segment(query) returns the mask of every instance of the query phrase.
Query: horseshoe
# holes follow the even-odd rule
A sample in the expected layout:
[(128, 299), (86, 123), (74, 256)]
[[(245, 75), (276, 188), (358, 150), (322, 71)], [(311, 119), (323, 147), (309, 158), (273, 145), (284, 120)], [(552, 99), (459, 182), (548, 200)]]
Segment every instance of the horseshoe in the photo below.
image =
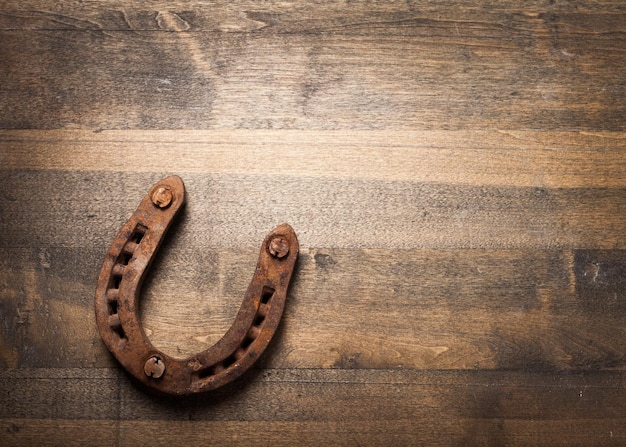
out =
[(268, 234), (262, 244), (255, 272), (234, 322), (224, 336), (210, 348), (184, 359), (173, 358), (153, 346), (144, 332), (138, 313), (138, 303), (141, 285), (162, 241), (174, 218), (181, 209), (185, 199), (185, 189), (182, 179), (177, 176), (170, 176), (159, 181), (153, 186), (130, 218), (119, 231), (105, 257), (98, 279), (95, 297), (95, 310), (98, 329), (105, 344), (122, 366), (140, 383), (162, 394), (184, 395), (213, 390), (234, 380), (250, 368), (267, 347), (279, 324), (285, 303), (287, 290), (299, 252), (299, 244), (294, 230), (287, 224), (280, 225)]

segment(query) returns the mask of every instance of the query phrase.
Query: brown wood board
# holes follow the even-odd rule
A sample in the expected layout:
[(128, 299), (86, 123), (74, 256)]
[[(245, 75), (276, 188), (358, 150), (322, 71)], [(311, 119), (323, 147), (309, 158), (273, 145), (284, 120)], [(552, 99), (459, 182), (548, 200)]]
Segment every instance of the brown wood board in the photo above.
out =
[[(625, 445), (626, 269), (625, 7), (620, 1), (312, 2), (64, 2), (8, 0), (0, 5), (0, 445), (457, 445), (618, 446)], [(214, 344), (231, 325), (254, 270), (260, 241), (276, 225), (288, 221), (299, 235), (300, 255), (279, 330), (260, 362), (238, 381), (209, 394), (176, 400), (152, 396), (135, 387), (104, 346), (96, 331), (93, 304), (98, 269), (113, 238), (155, 180), (170, 174), (181, 175), (187, 188), (187, 204), (168, 237), (143, 289), (141, 316), (149, 338), (160, 348), (180, 359)]]

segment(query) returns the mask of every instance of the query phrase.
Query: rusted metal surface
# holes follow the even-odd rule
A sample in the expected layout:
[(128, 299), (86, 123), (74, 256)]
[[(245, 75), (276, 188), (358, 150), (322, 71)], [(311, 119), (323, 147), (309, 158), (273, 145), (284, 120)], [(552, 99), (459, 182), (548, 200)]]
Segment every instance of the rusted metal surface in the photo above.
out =
[(212, 390), (232, 381), (249, 369), (267, 347), (279, 324), (285, 303), (287, 290), (299, 251), (299, 246), (294, 230), (286, 223), (272, 230), (263, 242), (255, 272), (234, 322), (228, 331), (216, 344), (204, 351), (183, 360), (173, 358), (154, 347), (144, 332), (139, 316), (138, 305), (141, 285), (164, 237), (174, 218), (184, 204), (185, 190), (182, 180), (176, 175), (163, 179), (153, 186), (134, 213), (115, 238), (105, 258), (98, 280), (95, 301), (96, 321), (103, 341), (126, 370), (141, 383), (158, 392), (173, 395), (183, 395)]

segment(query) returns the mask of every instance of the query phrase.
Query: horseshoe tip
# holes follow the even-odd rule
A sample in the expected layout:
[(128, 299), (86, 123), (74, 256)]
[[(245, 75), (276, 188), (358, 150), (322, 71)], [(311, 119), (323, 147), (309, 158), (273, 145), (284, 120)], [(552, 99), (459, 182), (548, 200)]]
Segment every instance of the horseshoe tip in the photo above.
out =
[(177, 175), (171, 175), (160, 180), (158, 183), (165, 183), (177, 189), (182, 189), (184, 192), (185, 188), (184, 183), (182, 179), (182, 178)]
[(291, 235), (296, 238), (296, 234), (295, 231), (292, 226), (287, 223), (283, 223), (272, 230), (270, 234), (271, 235), (281, 234), (286, 235)]

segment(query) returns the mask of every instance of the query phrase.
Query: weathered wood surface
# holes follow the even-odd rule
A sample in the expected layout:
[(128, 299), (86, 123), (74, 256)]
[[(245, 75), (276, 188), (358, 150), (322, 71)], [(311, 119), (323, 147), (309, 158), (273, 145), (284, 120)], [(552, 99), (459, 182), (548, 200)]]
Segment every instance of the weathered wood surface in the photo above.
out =
[[(33, 444), (50, 444), (50, 435), (62, 445), (172, 445), (183, 439), (192, 444), (282, 445), (326, 443), (352, 445), (364, 444), (397, 445), (425, 444), (438, 446), (459, 445), (621, 445), (624, 439), (623, 415), (626, 410), (622, 373), (608, 372), (571, 375), (519, 372), (337, 370), (271, 369), (260, 372), (240, 389), (219, 390), (212, 398), (195, 398), (176, 402), (150, 397), (132, 387), (125, 376), (108, 369), (19, 369), (3, 373), (1, 386), (10, 410), (0, 413), (0, 419), (7, 428), (3, 436), (5, 441), (23, 440)], [(23, 390), (17, 397), (11, 388)]]
[(95, 129), (158, 128), (404, 129), (429, 128), (446, 129), (623, 130), (624, 104), (623, 62), (626, 51), (624, 31), (624, 5), (620, 1), (558, 3), (477, 1), (458, 6), (451, 2), (338, 2), (310, 4), (306, 2), (241, 2), (228, 7), (190, 2), (107, 2), (106, 8), (97, 2), (69, 2), (7, 1), (0, 11), (0, 61), (3, 77), (1, 120), (3, 128), (49, 128), (86, 127)]
[[(626, 7), (619, 1), (527, 2), (231, 2), (227, 5), (192, 2), (61, 2), (8, 0), (0, 5), (0, 445), (460, 445), (623, 446), (626, 440)], [(93, 296), (98, 269), (112, 238), (154, 181), (172, 173), (184, 177), (189, 203), (154, 265), (142, 295), (142, 319), (154, 344), (181, 357), (212, 345), (229, 327), (252, 275), (261, 238), (274, 226), (287, 220), (298, 232), (302, 251), (279, 333), (257, 367), (225, 390), (178, 401), (152, 397), (134, 387), (99, 341), (93, 314)]]

